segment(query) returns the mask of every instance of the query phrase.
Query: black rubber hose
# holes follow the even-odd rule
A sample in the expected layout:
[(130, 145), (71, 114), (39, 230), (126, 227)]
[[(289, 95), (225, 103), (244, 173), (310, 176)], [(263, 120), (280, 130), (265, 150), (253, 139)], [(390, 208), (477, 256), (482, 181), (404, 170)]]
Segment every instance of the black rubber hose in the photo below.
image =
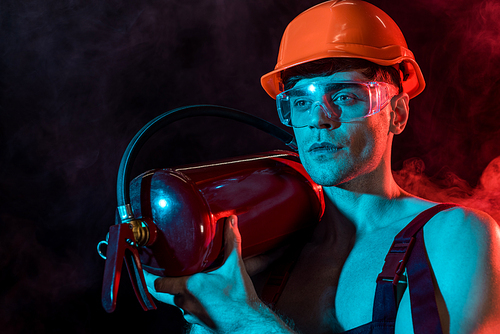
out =
[(139, 151), (147, 140), (160, 129), (176, 121), (190, 117), (205, 116), (213, 116), (231, 119), (245, 123), (270, 134), (277, 138), (294, 150), (297, 150), (293, 135), (271, 123), (258, 117), (246, 113), (232, 108), (212, 105), (195, 105), (178, 108), (168, 111), (152, 120), (148, 123), (136, 134), (128, 145), (122, 157), (118, 173), (117, 184), (117, 198), (119, 207), (130, 203), (129, 188), (129, 182), (132, 165)]

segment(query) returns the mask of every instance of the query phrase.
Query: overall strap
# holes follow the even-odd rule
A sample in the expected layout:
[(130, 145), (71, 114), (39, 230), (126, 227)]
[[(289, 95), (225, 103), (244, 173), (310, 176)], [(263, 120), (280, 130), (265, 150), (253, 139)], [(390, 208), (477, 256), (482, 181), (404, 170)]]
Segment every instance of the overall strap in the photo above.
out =
[(386, 257), (382, 272), (378, 275), (373, 314), (373, 321), (395, 321), (399, 301), (396, 297), (396, 289), (399, 280), (406, 267), (410, 288), (410, 295), (414, 333), (442, 333), (441, 325), (436, 303), (431, 271), (428, 264), (423, 237), (423, 227), (433, 216), (442, 211), (457, 206), (446, 203), (437, 205), (422, 212), (403, 229), (397, 235)]

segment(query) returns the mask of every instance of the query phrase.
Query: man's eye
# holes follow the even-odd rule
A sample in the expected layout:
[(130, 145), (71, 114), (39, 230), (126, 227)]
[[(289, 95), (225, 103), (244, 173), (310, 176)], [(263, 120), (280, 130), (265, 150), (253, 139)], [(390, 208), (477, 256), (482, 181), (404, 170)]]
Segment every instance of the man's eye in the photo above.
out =
[(309, 107), (311, 103), (310, 101), (301, 99), (298, 99), (293, 102), (293, 106), (296, 108), (305, 109)]
[(356, 103), (357, 97), (351, 94), (339, 94), (335, 96), (332, 96), (332, 101), (337, 104), (349, 105), (352, 104)]

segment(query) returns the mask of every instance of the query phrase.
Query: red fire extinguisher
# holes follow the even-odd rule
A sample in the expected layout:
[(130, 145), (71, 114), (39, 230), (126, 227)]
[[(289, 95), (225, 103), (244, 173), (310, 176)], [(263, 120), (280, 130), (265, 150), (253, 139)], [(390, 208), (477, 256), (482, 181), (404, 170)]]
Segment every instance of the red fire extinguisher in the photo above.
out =
[[(301, 164), (296, 153), (288, 151), (276, 151), (194, 165), (147, 171), (128, 183), (131, 165), (140, 148), (149, 137), (160, 128), (180, 119), (197, 116), (216, 116), (234, 119), (254, 126), (271, 134), (295, 149), (293, 135), (259, 118), (230, 108), (202, 105), (179, 108), (161, 115), (150, 122), (138, 132), (126, 149), (119, 168), (117, 189), (118, 205), (118, 216), (116, 224), (111, 226), (106, 240), (98, 244), (98, 251), (106, 260), (102, 293), (102, 305), (107, 312), (114, 312), (122, 267), (124, 259), (137, 297), (144, 310), (157, 309), (147, 289), (142, 269), (160, 276), (184, 276), (212, 269), (221, 264), (223, 239), (223, 219), (233, 214), (238, 215), (239, 227), (242, 239), (242, 257), (247, 258), (273, 249), (309, 227), (320, 219), (325, 209), (322, 188), (311, 180)], [(102, 255), (101, 244), (107, 244), (106, 256)]]

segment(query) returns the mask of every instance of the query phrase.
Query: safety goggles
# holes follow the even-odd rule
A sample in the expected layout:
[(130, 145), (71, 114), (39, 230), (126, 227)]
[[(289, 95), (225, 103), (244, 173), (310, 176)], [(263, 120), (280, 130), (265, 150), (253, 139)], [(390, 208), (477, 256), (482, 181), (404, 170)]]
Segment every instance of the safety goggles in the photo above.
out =
[(322, 80), (301, 85), (298, 85), (277, 95), (276, 100), (278, 112), (281, 121), (284, 125), (292, 127), (303, 127), (308, 126), (311, 122), (313, 114), (319, 108), (319, 112), (323, 112), (329, 119), (339, 122), (350, 122), (357, 121), (375, 114), (384, 109), (390, 101), (391, 97), (392, 85), (384, 82), (337, 81), (326, 80)]

